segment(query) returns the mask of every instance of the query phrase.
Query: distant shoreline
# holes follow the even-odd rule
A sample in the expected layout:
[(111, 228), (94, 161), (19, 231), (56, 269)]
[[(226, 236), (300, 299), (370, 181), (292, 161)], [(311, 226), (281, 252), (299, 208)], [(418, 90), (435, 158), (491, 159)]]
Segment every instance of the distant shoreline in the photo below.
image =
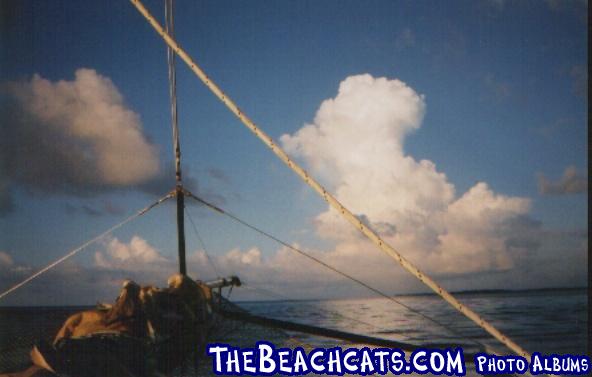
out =
[[(541, 293), (546, 292), (569, 291), (578, 291), (587, 290), (589, 287), (557, 287), (553, 288), (541, 288), (519, 289), (471, 289), (459, 291), (453, 291), (450, 293), (457, 295), (465, 295), (488, 294), (501, 294), (524, 293), (531, 293), (536, 292)], [(429, 292), (425, 293), (421, 293), (409, 295), (399, 295), (402, 296), (418, 296), (425, 295), (434, 296), (437, 294), (433, 292)]]
[[(582, 294), (590, 288), (586, 287), (554, 287), (552, 288), (517, 289), (486, 289), (472, 290), (450, 291), (454, 295), (465, 296), (476, 295), (517, 294), (531, 293), (540, 294), (548, 292), (553, 292), (566, 291), (575, 292), (582, 291)], [(275, 302), (320, 301), (339, 300), (372, 299), (376, 298), (380, 300), (380, 297), (351, 297), (347, 298), (327, 298), (305, 299), (275, 300), (237, 300), (236, 303), (264, 303)], [(425, 292), (421, 293), (412, 293), (391, 295), (394, 297), (439, 296), (434, 292)]]
[[(457, 295), (487, 294), (510, 294), (515, 293), (538, 292), (567, 291), (574, 291), (587, 290), (589, 287), (554, 287), (550, 288), (545, 288), (523, 289), (488, 289), (466, 290), (453, 291), (450, 293)], [(409, 296), (432, 295), (437, 295), (433, 292), (425, 292), (427, 293), (407, 294), (403, 294), (398, 296)]]

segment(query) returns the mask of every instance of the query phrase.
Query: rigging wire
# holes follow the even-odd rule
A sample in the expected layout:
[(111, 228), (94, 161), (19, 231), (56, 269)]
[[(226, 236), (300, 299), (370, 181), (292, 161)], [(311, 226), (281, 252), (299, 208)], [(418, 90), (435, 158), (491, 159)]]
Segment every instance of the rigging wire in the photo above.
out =
[(198, 230), (188, 209), (189, 208), (186, 208), (186, 212), (190, 221), (190, 222), (200, 244), (203, 249), (207, 259), (209, 263), (214, 270), (216, 274), (216, 277), (219, 278), (222, 276), (220, 272), (220, 271), (216, 265), (208, 252), (205, 244)]
[(246, 288), (268, 297), (286, 301), (290, 301), (294, 300), (292, 299), (291, 298), (276, 292), (272, 291), (268, 289), (255, 286), (251, 284), (247, 284), (246, 282), (242, 281), (241, 282), (241, 287)]
[[(290, 244), (270, 234), (255, 226), (250, 224), (234, 215), (200, 198), (189, 192), (185, 194), (214, 211), (226, 216), (237, 222), (266, 237), (311, 260), (340, 275), (391, 301), (399, 305), (416, 314), (446, 330), (451, 334), (463, 338), (465, 337), (449, 326), (405, 304), (396, 298), (385, 293), (342, 271)], [(481, 347), (485, 347), (485, 345), (473, 339), (468, 340)]]
[[(176, 83), (176, 79), (175, 62), (176, 56), (170, 47), (167, 46), (167, 60), (169, 84), (169, 89), (171, 113), (171, 120), (173, 144), (175, 157), (176, 177), (177, 183), (180, 183), (181, 179), (180, 158), (180, 147), (178, 123), (177, 108)], [(174, 36), (173, 0), (165, 0), (165, 29), (168, 35), (172, 37)]]
[(105, 237), (115, 230), (143, 215), (153, 208), (174, 196), (174, 193), (170, 193), (165, 196), (117, 224), (97, 236), (86, 242), (50, 264), (0, 294), (0, 300), (12, 292), (18, 289), (41, 275), (75, 255), (90, 245)]

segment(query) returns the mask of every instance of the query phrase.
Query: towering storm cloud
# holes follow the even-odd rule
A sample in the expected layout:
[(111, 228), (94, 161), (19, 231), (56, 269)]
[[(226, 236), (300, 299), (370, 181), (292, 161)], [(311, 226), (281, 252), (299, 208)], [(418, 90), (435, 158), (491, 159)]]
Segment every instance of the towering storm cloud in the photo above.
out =
[[(485, 182), (478, 183), (459, 197), (455, 192), (455, 187), (432, 161), (415, 159), (405, 153), (404, 144), (407, 135), (420, 127), (426, 106), (423, 97), (401, 81), (373, 77), (368, 74), (348, 77), (340, 84), (337, 96), (322, 103), (312, 124), (307, 124), (292, 135), (285, 135), (280, 139), (288, 152), (303, 159), (315, 174), (327, 182), (339, 200), (351, 209), (413, 260), (420, 261), (422, 267), (437, 273), (460, 273), (509, 269), (514, 265), (515, 252), (506, 244), (510, 236), (504, 225), (529, 213), (530, 202), (527, 198), (509, 197), (495, 193)], [(316, 217), (317, 230), (320, 235), (338, 241), (337, 251), (368, 249), (358, 232), (342, 220), (331, 208)]]

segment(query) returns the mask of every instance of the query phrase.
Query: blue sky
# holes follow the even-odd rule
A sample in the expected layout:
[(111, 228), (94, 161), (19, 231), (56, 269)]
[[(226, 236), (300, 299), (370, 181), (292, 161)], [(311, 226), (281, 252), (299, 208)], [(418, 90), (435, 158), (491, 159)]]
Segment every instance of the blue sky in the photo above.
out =
[[(494, 197), (528, 199), (528, 209), (516, 210), (502, 219), (529, 225), (524, 232), (541, 243), (515, 254), (510, 250), (476, 246), (470, 255), (478, 259), (508, 253), (510, 264), (482, 264), (455, 273), (424, 266), (453, 290), (468, 286), (503, 287), (509, 275), (526, 274), (518, 286), (585, 285), (585, 268), (570, 270), (585, 264), (587, 245), (587, 104), (587, 4), (580, 1), (468, 1), (438, 2), (386, 1), (302, 1), (296, 2), (178, 1), (175, 16), (177, 40), (254, 121), (276, 140), (289, 134), (302, 149), (307, 141), (296, 134), (306, 124), (313, 124), (323, 100), (338, 98), (338, 90), (346, 78), (364, 74), (400, 81), (422, 98), (424, 110), (402, 142), (405, 157), (431, 161), (455, 191), (445, 204), (449, 206), (482, 181)], [(3, 5), (2, 58), (0, 81), (22, 88), (32, 83), (34, 73), (51, 83), (76, 81), (75, 71), (84, 68), (95, 70), (91, 76), (109, 79), (127, 109), (140, 116), (141, 144), (154, 152), (161, 170), (172, 165), (165, 45), (128, 1), (83, 2), (24, 2)], [(343, 260), (346, 248), (371, 249), (355, 240), (325, 235), (318, 225), (327, 207), (288, 170), (219, 103), (184, 65), (177, 63), (179, 120), (185, 173), (197, 183), (196, 191), (290, 243), (294, 242), (327, 258)], [(2, 280), (1, 290), (42, 265), (49, 262), (158, 197), (141, 185), (155, 177), (140, 177), (132, 183), (105, 184), (98, 179), (67, 186), (57, 172), (50, 188), (27, 176), (27, 163), (14, 167), (15, 154), (33, 165), (38, 161), (51, 165), (53, 157), (34, 147), (20, 151), (18, 137), (2, 142), (4, 171), (0, 172), (3, 208), (0, 218), (0, 244), (9, 278)], [(130, 267), (142, 260), (129, 259), (126, 264), (97, 265), (96, 252), (114, 256), (129, 246), (136, 235), (159, 257), (158, 273), (166, 276), (175, 259), (174, 208), (167, 204), (115, 234), (111, 240), (92, 247), (69, 263), (98, 278), (87, 283), (87, 291), (70, 293), (64, 303), (112, 296), (113, 288), (100, 282), (131, 276), (141, 280), (155, 273)], [(241, 264), (248, 264), (246, 276), (262, 286), (288, 275), (278, 255), (279, 246), (193, 205), (189, 210), (209, 251), (229, 273), (241, 273)], [(402, 273), (392, 276), (371, 273), (372, 265), (352, 269), (392, 293), (422, 290)], [(2, 100), (12, 115), (3, 112), (2, 131), (12, 136), (13, 114), (32, 112), (9, 90), (2, 91)], [(487, 242), (507, 248), (515, 239), (497, 229), (494, 235), (464, 236), (463, 241)], [(322, 281), (312, 297), (343, 296), (362, 293), (334, 290), (333, 282)], [(354, 184), (343, 176), (336, 178), (319, 173), (316, 177), (334, 191)], [(379, 226), (380, 211), (366, 213), (357, 197), (338, 196)], [(41, 132), (32, 143), (61, 141), (47, 137), (47, 125), (35, 118), (27, 127)], [(321, 154), (298, 154), (297, 148), (290, 151), (312, 172)], [(204, 278), (215, 276), (210, 267), (197, 263), (188, 267)], [(160, 1), (146, 1), (147, 7), (162, 21), (164, 9)], [(191, 252), (202, 248), (188, 223), (188, 248)], [(553, 270), (551, 254), (563, 255), (568, 263)], [(388, 157), (379, 169), (387, 175), (398, 168)], [(395, 215), (385, 215), (381, 221), (403, 230)], [(426, 219), (440, 238), (455, 231), (443, 230)], [(297, 295), (299, 284), (286, 284), (282, 291)], [(422, 268), (418, 241), (409, 245)], [(369, 207), (380, 207), (372, 191), (368, 193)], [(25, 293), (15, 293), (12, 303), (24, 303)], [(391, 241), (397, 247), (408, 243), (394, 235)], [(464, 255), (451, 255), (453, 263), (463, 263)], [(42, 283), (69, 276), (64, 271)], [(479, 272), (491, 277), (475, 282)], [(355, 137), (366, 138), (371, 128)], [(435, 219), (440, 210), (426, 215)], [(558, 274), (565, 278), (546, 279)], [(131, 156), (139, 151), (126, 149)]]

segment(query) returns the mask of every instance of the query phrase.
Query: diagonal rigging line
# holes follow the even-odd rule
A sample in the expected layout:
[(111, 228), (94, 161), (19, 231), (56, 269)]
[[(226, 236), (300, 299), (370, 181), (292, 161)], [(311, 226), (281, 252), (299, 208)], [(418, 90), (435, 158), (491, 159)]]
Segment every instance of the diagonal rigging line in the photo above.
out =
[[(401, 306), (446, 330), (450, 333), (459, 337), (464, 338), (464, 336), (449, 326), (407, 305), (393, 297), (334, 267), (290, 244), (252, 225), (232, 214), (202, 199), (187, 191), (186, 190), (185, 195), (190, 197), (214, 211), (226, 216), (241, 224), (262, 235), (273, 240), (278, 243), (303, 256), (346, 278), (385, 298)], [(476, 340), (468, 339), (481, 347), (486, 347)]]
[(386, 242), (373, 230), (365, 224), (330, 193), (305, 170), (288, 156), (284, 150), (277, 145), (275, 141), (254, 123), (235, 103), (203, 70), (162, 27), (144, 6), (140, 0), (130, 0), (139, 12), (162, 38), (187, 65), (191, 70), (218, 99), (258, 138), (282, 161), (291, 169), (333, 208), (358, 229), (383, 252), (393, 258), (404, 268), (446, 301), (453, 307), (486, 331), (517, 354), (528, 359), (532, 358), (531, 354), (470, 308), (465, 305), (429, 276), (424, 273), (392, 246)]
[(197, 238), (201, 245), (208, 261), (213, 268), (217, 276), (217, 277), (221, 277), (220, 271), (217, 267), (207, 250), (206, 246), (196, 226), (188, 209), (185, 209), (193, 229), (197, 237)]
[(0, 294), (0, 300), (7, 295), (28, 283), (66, 260), (72, 257), (90, 245), (105, 237), (113, 231), (119, 228), (133, 220), (143, 215), (153, 208), (174, 196), (174, 193), (170, 193), (139, 211), (90, 240), (86, 242), (50, 264)]

